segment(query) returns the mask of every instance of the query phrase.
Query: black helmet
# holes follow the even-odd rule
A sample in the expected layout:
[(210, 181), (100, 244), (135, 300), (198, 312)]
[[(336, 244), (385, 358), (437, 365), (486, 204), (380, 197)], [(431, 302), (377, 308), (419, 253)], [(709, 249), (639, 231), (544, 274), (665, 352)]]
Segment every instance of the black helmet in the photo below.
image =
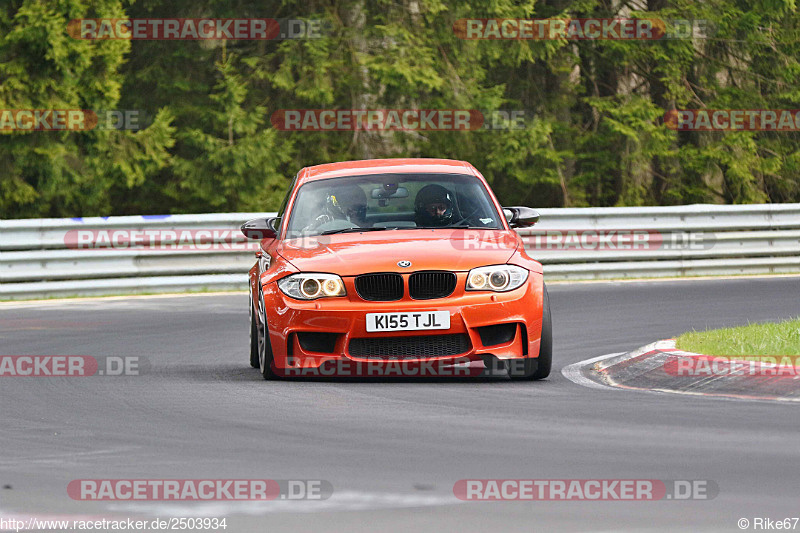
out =
[(342, 187), (338, 187), (332, 191), (328, 197), (328, 203), (336, 210), (340, 211), (343, 216), (351, 222), (358, 224), (362, 224), (366, 222), (367, 200), (366, 195), (362, 189), (356, 185), (347, 185)]
[(453, 207), (454, 205), (452, 193), (444, 187), (436, 184), (431, 184), (422, 188), (417, 194), (415, 201), (415, 221), (418, 226), (445, 226), (451, 222), (453, 218)]

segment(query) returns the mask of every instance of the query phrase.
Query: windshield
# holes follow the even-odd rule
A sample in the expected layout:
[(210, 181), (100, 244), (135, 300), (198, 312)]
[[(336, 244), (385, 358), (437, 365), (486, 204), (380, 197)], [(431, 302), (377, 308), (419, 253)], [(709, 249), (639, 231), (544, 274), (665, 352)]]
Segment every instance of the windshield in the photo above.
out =
[(450, 228), (503, 229), (501, 219), (483, 183), (473, 175), (427, 174), (382, 174), (320, 180), (305, 184), (298, 191), (287, 229), (287, 238), (347, 232), (424, 228)]

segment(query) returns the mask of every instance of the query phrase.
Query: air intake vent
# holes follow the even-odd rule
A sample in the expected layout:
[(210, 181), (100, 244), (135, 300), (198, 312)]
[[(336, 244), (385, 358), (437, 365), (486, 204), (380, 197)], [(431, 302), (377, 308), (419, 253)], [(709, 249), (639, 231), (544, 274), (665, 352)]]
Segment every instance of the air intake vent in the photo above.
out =
[(469, 337), (465, 334), (449, 334), (445, 335), (427, 335), (392, 337), (358, 338), (351, 339), (349, 346), (349, 352), (351, 356), (367, 358), (402, 359), (449, 356), (461, 354), (469, 351), (471, 347)]
[(319, 332), (298, 332), (297, 334), (299, 343), (302, 349), (307, 352), (330, 353), (334, 352), (337, 339), (338, 339), (339, 335), (335, 333)]
[(507, 343), (513, 340), (516, 334), (517, 328), (517, 323), (509, 323), (480, 327), (476, 328), (480, 336), (482, 344), (487, 347)]

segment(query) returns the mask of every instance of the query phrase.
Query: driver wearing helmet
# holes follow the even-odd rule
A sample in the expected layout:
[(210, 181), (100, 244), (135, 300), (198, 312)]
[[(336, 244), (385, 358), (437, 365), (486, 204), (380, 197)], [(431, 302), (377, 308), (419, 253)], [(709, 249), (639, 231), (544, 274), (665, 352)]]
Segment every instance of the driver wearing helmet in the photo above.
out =
[(418, 227), (442, 227), (447, 225), (453, 221), (453, 207), (454, 205), (452, 193), (444, 187), (436, 184), (431, 184), (422, 188), (417, 194), (415, 201), (415, 222)]
[(348, 221), (354, 225), (362, 227), (366, 225), (367, 199), (366, 195), (361, 187), (353, 184), (337, 187), (327, 194), (321, 213), (307, 229), (315, 228), (332, 221), (337, 220), (344, 220)]
[(339, 207), (345, 218), (352, 223), (359, 226), (366, 224), (367, 198), (362, 188), (356, 185), (348, 185), (337, 189), (327, 198), (329, 202)]

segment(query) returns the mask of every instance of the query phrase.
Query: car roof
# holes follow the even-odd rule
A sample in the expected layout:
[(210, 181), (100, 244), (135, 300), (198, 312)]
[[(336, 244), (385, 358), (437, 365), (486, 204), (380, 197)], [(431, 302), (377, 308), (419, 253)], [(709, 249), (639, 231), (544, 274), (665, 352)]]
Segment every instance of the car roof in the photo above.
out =
[(395, 159), (378, 159), (349, 161), (317, 165), (303, 168), (298, 175), (298, 185), (310, 181), (339, 177), (361, 175), (395, 173), (434, 173), (467, 174), (481, 177), (476, 169), (468, 162), (448, 159), (422, 158), (399, 158)]

